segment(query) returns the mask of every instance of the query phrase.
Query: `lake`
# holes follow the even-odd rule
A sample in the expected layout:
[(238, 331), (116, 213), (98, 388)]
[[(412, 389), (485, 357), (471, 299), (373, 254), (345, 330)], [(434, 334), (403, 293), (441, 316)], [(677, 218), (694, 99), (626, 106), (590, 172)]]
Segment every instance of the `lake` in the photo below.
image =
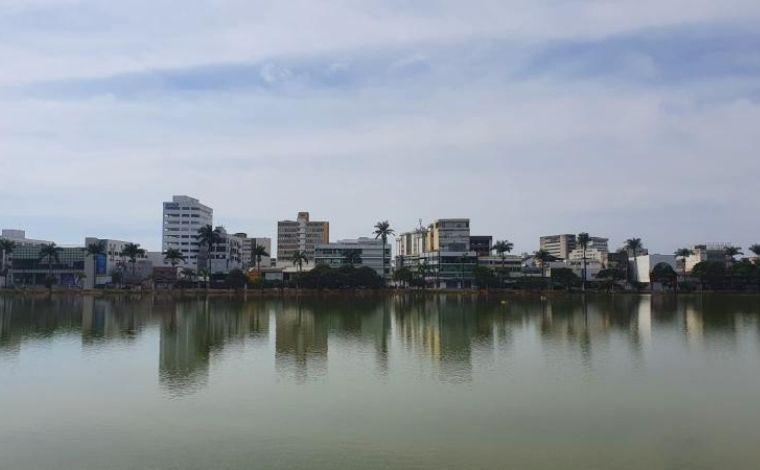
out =
[(710, 295), (688, 297), (616, 295), (496, 298), (402, 295), (372, 298), (348, 297), (240, 300), (224, 298), (177, 300), (155, 298), (115, 299), (69, 296), (46, 298), (0, 297), (0, 469), (229, 469), (260, 468), (371, 469), (375, 468), (666, 469), (759, 468), (760, 448), (760, 296)]

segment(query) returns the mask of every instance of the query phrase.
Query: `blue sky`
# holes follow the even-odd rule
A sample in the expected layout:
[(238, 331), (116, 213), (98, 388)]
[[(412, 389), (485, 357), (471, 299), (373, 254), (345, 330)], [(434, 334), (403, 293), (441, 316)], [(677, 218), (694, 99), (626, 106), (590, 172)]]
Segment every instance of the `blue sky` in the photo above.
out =
[(470, 216), (474, 232), (514, 240), (518, 252), (535, 250), (539, 234), (586, 231), (610, 237), (614, 246), (635, 235), (654, 251), (668, 252), (679, 246), (708, 241), (729, 241), (745, 246), (760, 241), (757, 144), (760, 115), (760, 6), (757, 1), (489, 1), (171, 1), (0, 0), (0, 203), (0, 226), (24, 228), (34, 237), (76, 244), (89, 235), (135, 240), (152, 249), (160, 247), (161, 202), (174, 194), (192, 194), (215, 208), (215, 220), (233, 230), (274, 237), (277, 219), (292, 218), (299, 209), (331, 222), (332, 239), (367, 235), (377, 219), (389, 219), (397, 230), (413, 229), (419, 219)]

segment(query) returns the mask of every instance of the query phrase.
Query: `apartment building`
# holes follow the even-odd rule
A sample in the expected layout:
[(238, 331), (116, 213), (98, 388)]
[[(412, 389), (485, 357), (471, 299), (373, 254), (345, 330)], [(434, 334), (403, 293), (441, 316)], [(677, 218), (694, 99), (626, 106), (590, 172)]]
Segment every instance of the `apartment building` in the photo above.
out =
[(198, 199), (182, 195), (174, 195), (171, 201), (163, 202), (162, 253), (171, 248), (179, 249), (187, 260), (179, 266), (194, 269), (198, 267), (198, 253), (202, 251), (198, 239), (198, 232), (201, 227), (213, 224), (213, 209), (200, 203)]
[(269, 255), (261, 257), (260, 264), (261, 267), (269, 267), (271, 263), (271, 238), (265, 237), (249, 237), (246, 233), (240, 232), (235, 234), (242, 242), (241, 262), (244, 269), (254, 268), (257, 267), (257, 259), (255, 259), (253, 255), (256, 246), (263, 246), (266, 251)]
[(309, 260), (313, 260), (315, 255), (315, 249), (318, 244), (325, 244), (329, 243), (329, 222), (325, 221), (311, 221), (308, 212), (299, 212), (296, 220), (286, 220), (278, 221), (277, 254), (278, 263), (289, 263), (292, 256), (296, 251), (300, 251), (304, 252)]

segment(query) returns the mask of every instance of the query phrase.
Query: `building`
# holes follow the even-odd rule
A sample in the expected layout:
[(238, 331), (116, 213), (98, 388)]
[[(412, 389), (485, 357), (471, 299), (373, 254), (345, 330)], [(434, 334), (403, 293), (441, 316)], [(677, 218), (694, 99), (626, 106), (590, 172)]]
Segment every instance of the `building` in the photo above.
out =
[(204, 244), (199, 253), (198, 260), (198, 265), (203, 268), (207, 269), (210, 274), (228, 273), (232, 270), (239, 269), (243, 269), (242, 255), (243, 247), (243, 239), (234, 234), (228, 233), (222, 226), (214, 228), (219, 235), (219, 239), (211, 248), (208, 254)]
[(718, 262), (726, 262), (725, 249), (732, 245), (728, 243), (708, 243), (706, 244), (695, 245), (692, 250), (692, 255), (688, 256), (685, 261), (686, 272), (691, 272), (698, 263), (705, 261)]
[(416, 272), (421, 272), (426, 282), (434, 287), (443, 288), (471, 287), (473, 279), (473, 270), (477, 263), (477, 254), (470, 249), (470, 220), (465, 218), (453, 218), (451, 219), (439, 219), (430, 224), (426, 228), (421, 227), (414, 231), (402, 233), (397, 237), (397, 245), (396, 268), (406, 268)]
[(201, 250), (198, 238), (198, 233), (201, 227), (213, 224), (213, 209), (200, 203), (198, 199), (182, 195), (176, 195), (172, 197), (172, 201), (163, 202), (162, 253), (171, 248), (179, 249), (187, 260), (180, 267), (195, 269), (198, 264), (198, 257)]
[(566, 259), (568, 258), (570, 253), (576, 248), (576, 235), (572, 234), (562, 234), (558, 235), (540, 236), (540, 249), (547, 251), (553, 256), (557, 258)]
[(674, 255), (648, 254), (629, 258), (629, 266), (632, 274), (631, 279), (633, 281), (643, 283), (650, 283), (650, 275), (655, 266), (662, 263), (666, 263), (672, 267), (674, 271), (677, 269), (676, 259)]
[(316, 245), (329, 243), (329, 222), (325, 221), (311, 221), (308, 212), (299, 212), (296, 221), (286, 220), (278, 221), (278, 231), (277, 258), (280, 263), (289, 263), (294, 253), (298, 251), (304, 252), (309, 260), (314, 260)]
[(357, 262), (353, 263), (353, 266), (358, 267), (366, 266), (371, 268), (377, 272), (381, 277), (384, 275), (384, 262), (390, 262), (391, 258), (391, 247), (387, 243), (385, 247), (385, 255), (383, 255), (383, 245), (382, 240), (364, 237), (354, 239), (346, 239), (331, 243), (317, 245), (315, 249), (314, 265), (326, 265), (334, 268), (342, 266), (347, 264), (347, 256), (351, 253), (355, 253), (358, 257)]
[(477, 261), (478, 265), (487, 267), (509, 277), (521, 276), (523, 269), (523, 257), (516, 255), (511, 255), (505, 254), (503, 259), (498, 255), (478, 256)]
[(249, 238), (246, 233), (239, 232), (234, 235), (242, 240), (242, 250), (241, 261), (244, 269), (257, 268), (257, 261), (253, 255), (256, 246), (263, 246), (266, 251), (269, 255), (260, 257), (260, 267), (268, 267), (271, 263), (271, 238), (263, 237)]
[(486, 257), (490, 255), (492, 249), (493, 237), (489, 235), (490, 236), (470, 236), (470, 250), (476, 253), (477, 257)]
[(31, 239), (27, 238), (24, 230), (14, 229), (3, 229), (0, 233), (0, 238), (9, 240), (14, 242), (18, 246), (33, 246), (38, 245), (49, 244), (54, 243), (51, 241), (35, 239)]
[(58, 259), (40, 259), (40, 251), (43, 246), (54, 242), (27, 238), (24, 230), (16, 230), (2, 229), (2, 238), (13, 241), (16, 245), (12, 253), (5, 255), (5, 265), (8, 269), (6, 279), (2, 282), (15, 286), (41, 286), (46, 284), (46, 280), (49, 276), (53, 277), (55, 285), (65, 287), (81, 287), (85, 276), (84, 269), (85, 251), (83, 247), (59, 247)]
[[(99, 243), (103, 244), (104, 249), (104, 253), (95, 257), (91, 256), (86, 256), (85, 263), (85, 274), (84, 287), (89, 289), (97, 286), (111, 283), (113, 274), (116, 271), (127, 272), (131, 273), (132, 266), (128, 259), (122, 255), (124, 248), (129, 242), (120, 240), (108, 239), (104, 239), (93, 237), (86, 237), (84, 243), (85, 248), (90, 245)], [(139, 257), (136, 263), (141, 265), (141, 272), (144, 276), (145, 262), (148, 256), (144, 255)], [(93, 272), (95, 272), (95, 279), (93, 283)], [(135, 266), (135, 273), (137, 273), (137, 266)]]

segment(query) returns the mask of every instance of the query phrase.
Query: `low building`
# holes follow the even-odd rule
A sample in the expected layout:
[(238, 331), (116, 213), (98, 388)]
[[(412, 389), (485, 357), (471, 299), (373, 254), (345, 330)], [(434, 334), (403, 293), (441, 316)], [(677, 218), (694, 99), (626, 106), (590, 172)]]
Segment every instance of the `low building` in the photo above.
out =
[(728, 243), (708, 243), (696, 245), (692, 248), (692, 254), (685, 259), (686, 272), (691, 272), (698, 263), (706, 261), (717, 262), (726, 262), (725, 249), (732, 245)]
[(81, 247), (60, 247), (57, 259), (48, 260), (39, 258), (42, 245), (23, 244), (16, 247), (9, 257), (8, 284), (15, 286), (45, 286), (48, 276), (52, 276), (55, 285), (65, 287), (82, 287), (85, 275), (85, 249)]
[(479, 257), (485, 257), (489, 256), (492, 250), (493, 240), (493, 236), (487, 235), (489, 236), (470, 236), (470, 250), (474, 252)]
[(515, 255), (505, 255), (504, 259), (497, 255), (490, 255), (486, 256), (478, 256), (477, 261), (477, 265), (487, 267), (495, 271), (505, 274), (510, 277), (517, 277), (522, 275), (523, 265), (522, 257)]
[[(85, 263), (85, 274), (84, 287), (89, 289), (94, 287), (111, 283), (113, 274), (116, 271), (126, 272), (129, 276), (132, 270), (128, 258), (122, 255), (125, 246), (132, 242), (112, 239), (105, 239), (94, 237), (85, 237), (84, 247), (86, 247), (92, 244), (102, 244), (104, 249), (104, 253), (95, 257), (91, 256), (86, 256)], [(140, 278), (146, 278), (149, 272), (146, 267), (141, 267), (140, 274)], [(139, 257), (137, 264), (144, 265), (147, 258), (146, 254)], [(138, 271), (135, 265), (135, 277)], [(95, 274), (95, 279), (93, 283), (93, 271)]]
[[(354, 239), (346, 239), (331, 243), (317, 245), (315, 249), (314, 265), (326, 265), (334, 268), (349, 264), (349, 258), (355, 254), (356, 258), (351, 264), (356, 267), (360, 267), (364, 266), (369, 267), (376, 271), (379, 276), (389, 276), (389, 271), (388, 267), (391, 260), (391, 247), (387, 243), (384, 249), (382, 240), (364, 237)], [(382, 253), (385, 248), (385, 254)], [(386, 269), (383, 268), (385, 263)]]

